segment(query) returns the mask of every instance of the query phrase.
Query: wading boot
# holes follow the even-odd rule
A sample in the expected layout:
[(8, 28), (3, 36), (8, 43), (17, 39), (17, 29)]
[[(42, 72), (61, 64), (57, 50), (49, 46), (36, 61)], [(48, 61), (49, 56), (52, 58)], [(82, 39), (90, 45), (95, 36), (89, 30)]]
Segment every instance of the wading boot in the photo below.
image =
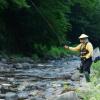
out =
[(87, 82), (90, 82), (90, 76), (88, 72), (84, 72), (85, 76)]

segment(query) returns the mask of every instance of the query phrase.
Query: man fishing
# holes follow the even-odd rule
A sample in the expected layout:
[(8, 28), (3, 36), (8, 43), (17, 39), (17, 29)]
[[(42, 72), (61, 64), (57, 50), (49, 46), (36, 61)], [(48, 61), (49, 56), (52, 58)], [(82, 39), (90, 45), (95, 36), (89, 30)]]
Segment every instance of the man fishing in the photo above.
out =
[(79, 36), (80, 42), (80, 44), (75, 47), (70, 47), (66, 45), (65, 44), (64, 48), (67, 49), (74, 51), (79, 51), (80, 53), (81, 64), (80, 67), (80, 73), (84, 73), (85, 75), (86, 81), (89, 82), (90, 82), (90, 68), (92, 63), (93, 49), (93, 45), (89, 42), (88, 37), (86, 34), (82, 34)]

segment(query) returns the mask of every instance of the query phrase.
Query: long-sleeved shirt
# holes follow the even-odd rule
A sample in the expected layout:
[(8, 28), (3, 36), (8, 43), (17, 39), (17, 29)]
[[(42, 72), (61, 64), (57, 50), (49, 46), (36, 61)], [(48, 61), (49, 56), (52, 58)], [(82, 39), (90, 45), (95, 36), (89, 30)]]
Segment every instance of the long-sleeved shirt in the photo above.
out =
[(86, 45), (86, 50), (88, 50), (88, 53), (85, 55), (83, 56), (87, 59), (93, 56), (93, 47), (91, 43), (89, 42), (86, 44), (80, 43), (80, 44), (75, 47), (69, 47), (69, 50), (76, 51), (80, 51), (81, 49), (82, 48)]

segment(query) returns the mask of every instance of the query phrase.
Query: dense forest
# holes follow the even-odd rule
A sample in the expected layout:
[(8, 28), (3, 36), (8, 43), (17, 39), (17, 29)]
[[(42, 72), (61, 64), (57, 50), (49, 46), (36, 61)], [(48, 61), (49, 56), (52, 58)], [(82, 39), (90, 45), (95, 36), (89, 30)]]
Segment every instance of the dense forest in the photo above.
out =
[(95, 46), (100, 46), (100, 36), (99, 38), (100, 32), (100, 1), (96, 0), (42, 0), (0, 0), (0, 51), (2, 51), (8, 53), (20, 53), (26, 55), (30, 55), (34, 53), (39, 55), (41, 56), (43, 52), (47, 52), (52, 46), (58, 46), (56, 47), (62, 46), (62, 44), (69, 41), (73, 44), (75, 44), (79, 42), (77, 37), (82, 33), (86, 33), (91, 38), (89, 38)]

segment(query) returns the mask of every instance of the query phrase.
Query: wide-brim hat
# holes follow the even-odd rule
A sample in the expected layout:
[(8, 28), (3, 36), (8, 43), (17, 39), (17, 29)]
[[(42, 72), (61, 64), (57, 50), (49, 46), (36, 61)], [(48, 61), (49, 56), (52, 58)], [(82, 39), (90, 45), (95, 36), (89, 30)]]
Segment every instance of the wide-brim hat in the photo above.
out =
[(88, 35), (84, 34), (81, 34), (79, 37), (79, 39), (86, 38), (88, 38)]

